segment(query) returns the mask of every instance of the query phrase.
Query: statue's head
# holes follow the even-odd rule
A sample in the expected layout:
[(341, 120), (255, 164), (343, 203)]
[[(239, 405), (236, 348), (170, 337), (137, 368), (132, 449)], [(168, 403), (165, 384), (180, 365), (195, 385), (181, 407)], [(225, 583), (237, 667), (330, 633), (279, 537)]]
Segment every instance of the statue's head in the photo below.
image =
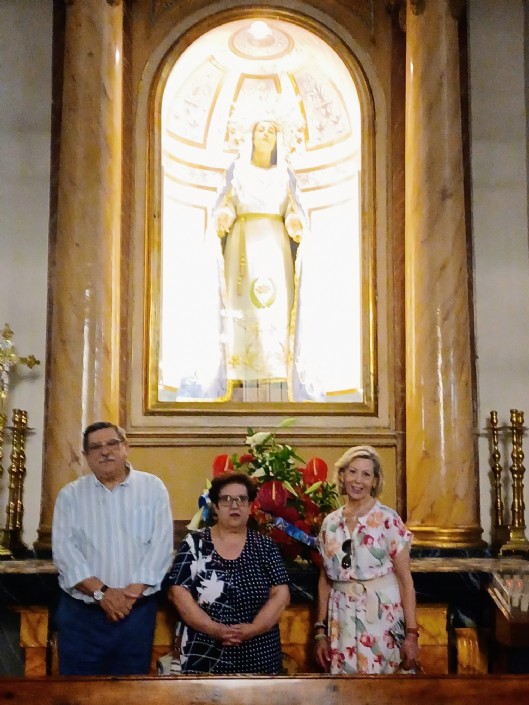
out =
[(262, 152), (270, 152), (270, 165), (277, 165), (277, 136), (278, 128), (274, 121), (263, 120), (256, 123), (255, 124), (252, 131), (252, 158), (255, 151)]

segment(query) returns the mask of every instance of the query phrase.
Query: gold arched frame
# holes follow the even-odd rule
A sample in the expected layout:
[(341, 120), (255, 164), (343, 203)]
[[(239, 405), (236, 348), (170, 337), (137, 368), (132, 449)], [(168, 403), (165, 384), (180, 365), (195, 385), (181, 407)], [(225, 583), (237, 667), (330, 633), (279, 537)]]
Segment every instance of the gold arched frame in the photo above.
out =
[[(137, 237), (143, 236), (143, 296), (142, 327), (143, 339), (141, 367), (143, 384), (138, 395), (136, 366), (131, 365), (130, 373), (132, 392), (128, 401), (131, 428), (157, 428), (185, 438), (206, 438), (212, 435), (230, 437), (233, 426), (239, 428), (244, 421), (257, 426), (270, 425), (287, 415), (300, 417), (299, 425), (311, 430), (312, 438), (316, 428), (326, 435), (326, 416), (333, 416), (333, 430), (329, 435), (344, 433), (343, 429), (369, 427), (378, 428), (391, 426), (391, 403), (389, 391), (391, 358), (380, 380), (378, 364), (378, 342), (380, 327), (384, 329), (383, 338), (391, 350), (388, 329), (388, 296), (390, 272), (388, 261), (391, 257), (385, 238), (386, 210), (382, 207), (382, 225), (376, 233), (375, 192), (382, 185), (377, 182), (377, 151), (381, 146), (374, 129), (376, 115), (378, 124), (384, 124), (385, 103), (380, 90), (376, 107), (371, 84), (361, 63), (350, 46), (327, 27), (309, 17), (286, 10), (267, 10), (261, 7), (257, 9), (242, 8), (218, 13), (214, 18), (198, 22), (175, 37), (151, 73), (143, 123), (150, 138), (144, 142), (146, 165), (144, 223), (135, 228), (136, 252), (141, 252)], [(364, 343), (363, 373), (366, 391), (363, 404), (310, 403), (238, 403), (192, 402), (160, 403), (157, 398), (157, 369), (159, 340), (160, 258), (161, 240), (160, 209), (161, 200), (160, 161), (160, 108), (164, 87), (171, 69), (188, 46), (214, 26), (236, 20), (259, 17), (277, 19), (296, 24), (313, 33), (332, 47), (347, 67), (359, 94), (362, 119), (362, 163), (363, 185), (361, 196), (362, 222), (362, 297), (368, 312), (362, 319), (362, 332)], [(138, 316), (133, 313), (133, 338), (139, 329)], [(138, 130), (143, 126), (140, 119), (135, 126), (135, 143), (139, 145)], [(387, 190), (390, 181), (386, 177), (382, 187)], [(380, 407), (380, 396), (384, 397), (382, 413)], [(383, 174), (387, 168), (379, 161)], [(137, 407), (141, 398), (141, 412)]]

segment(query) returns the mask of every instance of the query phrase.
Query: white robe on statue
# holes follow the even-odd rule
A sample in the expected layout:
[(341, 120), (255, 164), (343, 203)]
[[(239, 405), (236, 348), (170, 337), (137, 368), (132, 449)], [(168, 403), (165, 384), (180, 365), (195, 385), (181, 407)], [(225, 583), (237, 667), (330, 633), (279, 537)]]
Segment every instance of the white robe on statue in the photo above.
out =
[[(289, 367), (289, 343), (291, 318), (294, 301), (294, 243), (289, 234), (289, 216), (296, 214), (305, 222), (296, 194), (294, 176), (285, 166), (259, 167), (237, 160), (228, 172), (225, 191), (221, 193), (214, 215), (216, 219), (221, 212), (228, 215), (231, 226), (224, 243), (225, 304), (223, 313), (225, 334), (227, 379), (237, 381), (286, 381)], [(291, 231), (293, 237), (301, 234)]]
[[(277, 166), (265, 168), (254, 166), (244, 153), (229, 167), (212, 212), (212, 221), (205, 234), (202, 257), (195, 260), (200, 271), (208, 272), (196, 277), (195, 289), (189, 288), (186, 300), (193, 323), (182, 328), (178, 350), (180, 374), (176, 375), (177, 400), (229, 401), (233, 384), (249, 385), (287, 383), (289, 401), (326, 401), (321, 372), (326, 359), (318, 331), (326, 308), (321, 306), (318, 267), (318, 257), (314, 256), (314, 235), (310, 232), (298, 195), (295, 176), (283, 159)], [(192, 328), (194, 335), (185, 334)]]

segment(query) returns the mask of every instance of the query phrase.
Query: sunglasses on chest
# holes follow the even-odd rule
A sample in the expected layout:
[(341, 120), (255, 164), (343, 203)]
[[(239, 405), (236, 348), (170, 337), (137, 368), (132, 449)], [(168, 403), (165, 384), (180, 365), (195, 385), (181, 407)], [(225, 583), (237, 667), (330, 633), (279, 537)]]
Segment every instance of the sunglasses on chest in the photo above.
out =
[(346, 554), (343, 556), (341, 563), (341, 567), (345, 569), (349, 569), (352, 564), (352, 539), (346, 539), (342, 545), (342, 552)]

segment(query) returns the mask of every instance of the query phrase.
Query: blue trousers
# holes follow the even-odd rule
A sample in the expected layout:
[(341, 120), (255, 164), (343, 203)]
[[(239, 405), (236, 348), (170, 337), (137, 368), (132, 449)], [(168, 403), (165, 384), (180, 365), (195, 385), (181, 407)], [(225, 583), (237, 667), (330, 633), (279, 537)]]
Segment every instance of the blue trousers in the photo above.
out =
[(59, 674), (64, 675), (112, 675), (119, 676), (149, 674), (151, 654), (157, 606), (156, 596), (141, 598), (135, 605), (127, 617), (116, 623), (108, 621), (102, 608), (98, 605), (87, 604), (62, 592), (55, 618), (59, 665)]

